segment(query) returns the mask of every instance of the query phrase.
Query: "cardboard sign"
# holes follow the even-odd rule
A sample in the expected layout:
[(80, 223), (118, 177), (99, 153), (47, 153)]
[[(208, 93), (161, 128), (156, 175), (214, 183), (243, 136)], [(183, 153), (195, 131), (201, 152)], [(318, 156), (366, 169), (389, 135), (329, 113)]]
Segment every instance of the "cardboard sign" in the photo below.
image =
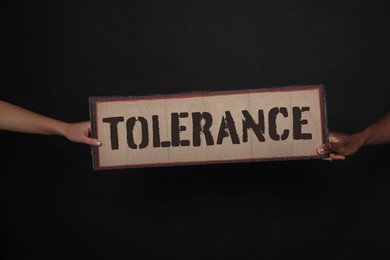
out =
[(232, 91), (184, 93), (172, 95), (90, 97), (90, 113), (92, 125), (92, 135), (102, 141), (102, 146), (93, 148), (93, 166), (94, 170), (121, 168), (234, 162), (272, 160), (301, 159), (320, 158), (315, 149), (327, 140), (328, 131), (326, 117), (325, 87), (321, 85), (311, 85), (309, 86), (295, 86), (261, 89), (252, 89)]

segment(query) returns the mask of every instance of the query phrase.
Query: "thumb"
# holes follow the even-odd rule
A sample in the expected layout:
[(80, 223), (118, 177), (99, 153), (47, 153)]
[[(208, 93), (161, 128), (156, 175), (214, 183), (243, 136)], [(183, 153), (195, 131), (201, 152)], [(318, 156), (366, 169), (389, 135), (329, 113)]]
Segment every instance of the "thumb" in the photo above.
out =
[(88, 137), (86, 137), (83, 141), (84, 143), (92, 146), (96, 146), (97, 147), (102, 145), (101, 141), (100, 140)]
[(317, 148), (317, 153), (320, 154), (325, 154), (333, 152), (338, 152), (341, 147), (342, 147), (342, 143), (340, 142), (329, 142), (322, 145)]

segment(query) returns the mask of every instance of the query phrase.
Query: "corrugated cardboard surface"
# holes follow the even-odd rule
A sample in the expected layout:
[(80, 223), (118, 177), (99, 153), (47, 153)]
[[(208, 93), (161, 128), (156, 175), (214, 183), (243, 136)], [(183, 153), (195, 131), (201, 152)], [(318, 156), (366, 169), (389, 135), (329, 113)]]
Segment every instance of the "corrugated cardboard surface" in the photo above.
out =
[[(213, 163), (272, 160), (301, 159), (320, 158), (315, 149), (327, 139), (328, 131), (327, 127), (325, 89), (325, 85), (310, 85), (306, 86), (293, 86), (216, 92), (184, 93), (173, 95), (132, 96), (90, 97), (90, 110), (93, 136), (102, 140), (102, 147), (93, 148), (93, 166), (94, 170), (120, 168)], [(194, 131), (193, 114), (206, 113), (212, 116), (212, 121), (208, 120), (211, 125), (207, 128), (213, 139), (213, 143), (206, 144), (205, 134), (200, 133), (200, 144), (195, 145), (194, 136), (199, 132)], [(246, 131), (243, 127), (243, 110), (247, 110), (255, 123), (261, 125), (262, 118), (259, 113), (264, 116), (264, 128), (262, 132), (263, 140), (259, 140), (252, 129)], [(293, 112), (293, 107), (302, 109), (300, 130), (301, 133), (310, 135), (310, 139), (294, 139)], [(172, 113), (179, 113), (180, 140), (184, 140), (183, 145), (173, 146), (172, 141)], [(110, 123), (104, 122), (103, 118), (120, 117), (124, 120), (117, 122), (117, 130), (118, 146), (113, 149), (112, 142), (112, 129)], [(275, 130), (272, 138), (270, 124), (276, 123), (276, 132), (279, 137), (286, 131), (287, 138), (283, 140), (275, 140)], [(226, 126), (226, 119), (231, 116), (238, 139), (231, 137), (233, 133)], [(158, 118), (158, 125), (159, 147), (155, 147), (153, 131), (156, 131), (156, 125), (151, 117)], [(128, 144), (129, 133), (133, 139), (129, 141), (137, 146), (132, 148)], [(148, 130), (148, 139), (142, 138), (142, 131)], [(269, 114), (271, 110), (279, 112), (276, 117)], [(244, 142), (243, 133), (248, 132), (248, 139)], [(134, 124), (126, 124), (131, 117)], [(218, 136), (223, 132), (221, 136), (218, 144)], [(202, 126), (206, 121), (202, 119)], [(280, 108), (284, 109), (282, 114)]]

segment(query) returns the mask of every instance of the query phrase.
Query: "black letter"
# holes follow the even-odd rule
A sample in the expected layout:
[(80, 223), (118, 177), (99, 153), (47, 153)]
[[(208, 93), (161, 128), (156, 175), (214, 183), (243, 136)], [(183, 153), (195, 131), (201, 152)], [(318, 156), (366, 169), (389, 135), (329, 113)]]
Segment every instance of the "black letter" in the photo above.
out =
[[(127, 128), (127, 141), (129, 148), (136, 149), (137, 149), (137, 146), (134, 141), (134, 136), (133, 134), (134, 128), (136, 121), (137, 121), (135, 117), (132, 117), (127, 120), (126, 124)], [(141, 124), (141, 128), (142, 138), (140, 145), (139, 143), (139, 148), (141, 149), (146, 148), (149, 142), (148, 125), (147, 121), (144, 117), (138, 116), (138, 120)]]
[(288, 115), (288, 113), (287, 108), (283, 107), (279, 108), (275, 107), (269, 111), (269, 134), (272, 139), (276, 141), (283, 140), (287, 139), (289, 134), (289, 130), (287, 129), (284, 130), (282, 135), (280, 139), (280, 137), (277, 132), (276, 118), (277, 118), (278, 113), (280, 113), (285, 117), (289, 116)]
[(160, 140), (159, 123), (158, 119), (159, 119), (157, 115), (153, 115), (152, 118), (153, 137), (153, 147), (160, 147)]
[(298, 107), (293, 107), (293, 137), (295, 140), (299, 140), (303, 139), (305, 140), (312, 139), (312, 134), (310, 133), (302, 133), (302, 125), (304, 125), (308, 124), (308, 121), (306, 119), (302, 119), (302, 112), (311, 110), (310, 109), (310, 107), (302, 107), (301, 109)]
[(170, 147), (171, 144), (170, 141), (160, 141), (160, 134), (159, 119), (158, 115), (153, 115), (152, 118), (153, 143), (153, 147)]
[(243, 121), (243, 142), (247, 142), (248, 140), (248, 129), (250, 128), (253, 130), (257, 137), (260, 142), (265, 142), (265, 139), (263, 135), (265, 130), (264, 121), (264, 117), (263, 110), (258, 110), (258, 116), (259, 122), (257, 125), (254, 121), (252, 117), (248, 111), (247, 110), (243, 110), (242, 112), (244, 116), (245, 119), (241, 120)]
[(179, 113), (181, 114), (175, 113), (171, 113), (171, 130), (172, 146), (180, 146), (178, 145), (185, 146), (189, 146), (190, 144), (189, 140), (180, 140), (180, 132), (185, 131), (186, 129), (186, 127), (179, 124), (179, 118), (184, 118), (188, 117), (188, 113)]
[[(200, 146), (201, 142), (200, 136), (202, 131), (205, 136), (206, 141), (206, 145), (213, 145), (214, 143), (213, 137), (210, 131), (210, 128), (212, 124), (213, 119), (210, 113), (206, 112), (201, 113), (199, 112), (194, 112), (193, 114), (192, 112), (193, 124), (193, 146)], [(204, 125), (202, 127), (201, 122), (203, 118), (205, 121)]]
[[(217, 140), (217, 144), (222, 144), (223, 138), (228, 137), (230, 132), (230, 134), (232, 141), (233, 144), (239, 144), (239, 138), (236, 130), (235, 123), (232, 116), (231, 115), (230, 111), (226, 111), (225, 113), (226, 117), (222, 117), (221, 123)], [(229, 129), (229, 133), (225, 130)]]
[(117, 126), (119, 122), (123, 122), (124, 121), (124, 117), (111, 117), (107, 118), (103, 118), (102, 121), (105, 123), (110, 123), (110, 131), (111, 149), (114, 150), (119, 149), (118, 134), (118, 130)]

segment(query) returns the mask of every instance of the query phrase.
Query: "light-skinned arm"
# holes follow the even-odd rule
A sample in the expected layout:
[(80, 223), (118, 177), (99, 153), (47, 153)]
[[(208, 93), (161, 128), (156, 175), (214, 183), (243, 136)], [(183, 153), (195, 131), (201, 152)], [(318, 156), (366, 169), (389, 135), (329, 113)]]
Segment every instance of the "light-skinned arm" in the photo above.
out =
[(99, 140), (90, 137), (91, 128), (89, 121), (73, 123), (69, 123), (45, 116), (5, 101), (0, 101), (0, 130), (24, 133), (48, 135), (56, 135), (65, 137), (71, 141), (79, 143), (82, 143), (94, 146), (100, 146), (101, 142)]

